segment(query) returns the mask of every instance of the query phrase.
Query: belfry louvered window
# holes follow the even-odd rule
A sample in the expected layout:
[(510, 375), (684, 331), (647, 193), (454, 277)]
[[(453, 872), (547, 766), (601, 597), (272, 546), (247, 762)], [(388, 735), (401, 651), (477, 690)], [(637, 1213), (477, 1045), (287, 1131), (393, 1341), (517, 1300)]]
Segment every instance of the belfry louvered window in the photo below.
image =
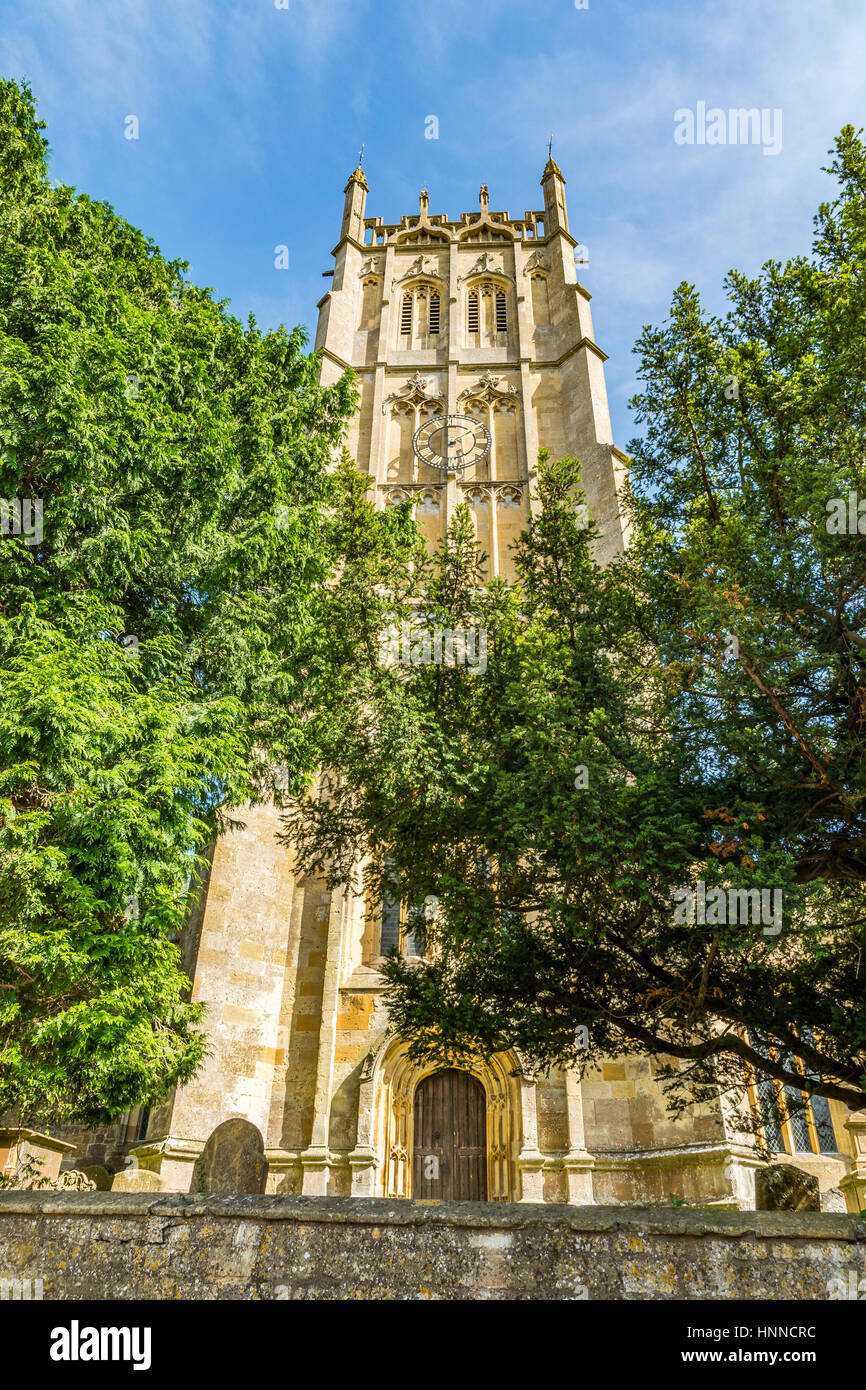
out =
[(404, 292), (401, 304), (399, 324), (399, 346), (404, 350), (421, 349), (438, 346), (438, 342), (429, 340), (439, 338), (442, 328), (440, 291), (431, 282), (419, 282)]
[(467, 291), (467, 334), (469, 346), (489, 347), (502, 346), (508, 331), (507, 291), (492, 280), (482, 280)]

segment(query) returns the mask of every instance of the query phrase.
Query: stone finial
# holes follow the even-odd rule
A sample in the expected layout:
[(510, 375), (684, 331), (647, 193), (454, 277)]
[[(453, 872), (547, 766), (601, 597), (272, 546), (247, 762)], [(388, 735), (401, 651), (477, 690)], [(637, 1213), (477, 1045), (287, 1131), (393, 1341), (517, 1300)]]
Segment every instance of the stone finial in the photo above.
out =
[(350, 176), (344, 191), (345, 193), (349, 192), (353, 183), (359, 184), (365, 192), (369, 192), (369, 188), (364, 171), (360, 163)]
[(419, 198), (419, 209), (422, 216), (426, 216), (429, 208), (429, 193), (425, 186), (421, 191)]
[(566, 180), (559, 166), (550, 154), (540, 181), (544, 191), (545, 211), (544, 231), (549, 234), (558, 228), (568, 232), (568, 219), (565, 194)]
[(542, 185), (551, 176), (557, 176), (564, 184), (566, 181), (562, 171), (551, 154), (544, 168), (541, 180)]
[(489, 197), (488, 186), (482, 183), (479, 193), (479, 203), (482, 210), (487, 210), (489, 203)]

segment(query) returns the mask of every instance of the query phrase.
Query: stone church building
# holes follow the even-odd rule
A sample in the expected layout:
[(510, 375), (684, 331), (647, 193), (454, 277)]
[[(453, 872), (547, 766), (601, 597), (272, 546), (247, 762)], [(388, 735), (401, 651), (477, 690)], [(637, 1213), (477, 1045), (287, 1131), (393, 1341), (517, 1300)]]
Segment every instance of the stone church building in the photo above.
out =
[[(207, 1002), (211, 1053), (199, 1076), (158, 1108), (132, 1115), (115, 1133), (84, 1137), (65, 1163), (134, 1161), (160, 1174), (164, 1190), (189, 1191), (196, 1159), (216, 1125), (242, 1116), (260, 1129), (269, 1166), (269, 1192), (564, 1203), (669, 1203), (671, 1192), (687, 1202), (741, 1208), (753, 1207), (757, 1156), (723, 1103), (701, 1105), (677, 1121), (667, 1115), (655, 1067), (649, 1058), (611, 1058), (585, 1070), (536, 1074), (512, 1051), (466, 1070), (415, 1068), (401, 1039), (388, 1035), (378, 963), (391, 944), (413, 953), (403, 912), (371, 920), (361, 896), (330, 892), (296, 868), (290, 848), (278, 844), (279, 811), (261, 805), (242, 812), (245, 828), (221, 838), (183, 947), (195, 999)], [(538, 449), (581, 458), (588, 508), (599, 525), (601, 558), (614, 556), (626, 543), (620, 500), (628, 461), (612, 442), (601, 349), (594, 339), (589, 294), (576, 277), (577, 241), (569, 229), (565, 178), (552, 157), (542, 172), (543, 207), (518, 217), (491, 209), (485, 185), (477, 208), (452, 221), (421, 192), (419, 210), (392, 224), (366, 214), (368, 184), (361, 166), (349, 177), (330, 288), (320, 302), (317, 340), (325, 383), (354, 368), (361, 398), (347, 447), (373, 480), (379, 507), (411, 498), (419, 526), (434, 545), (459, 503), (469, 503), (492, 574), (511, 575), (509, 547), (533, 506)], [(807, 1114), (775, 1116), (759, 1086), (752, 1102), (766, 1120), (769, 1142), (787, 1161), (818, 1176), (826, 1207), (856, 1211), (866, 1204), (866, 1115), (817, 1098)], [(418, 460), (412, 440), (426, 419), (446, 414), (483, 423), (491, 441), (486, 458), (466, 469), (438, 469)]]

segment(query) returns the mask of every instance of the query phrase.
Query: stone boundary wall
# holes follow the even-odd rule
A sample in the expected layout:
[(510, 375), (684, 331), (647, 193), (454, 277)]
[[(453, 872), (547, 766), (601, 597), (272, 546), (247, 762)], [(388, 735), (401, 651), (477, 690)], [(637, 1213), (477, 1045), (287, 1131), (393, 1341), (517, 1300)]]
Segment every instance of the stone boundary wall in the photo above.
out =
[(279, 1196), (198, 1197), (184, 1194), (6, 1192), (0, 1194), (0, 1280), (43, 1280), (44, 1299), (388, 1299), (505, 1300), (642, 1299), (693, 1300), (712, 1299), (817, 1300), (857, 1297), (856, 1287), (866, 1291), (866, 1222), (842, 1214), (750, 1212), (647, 1208), (417, 1202), (392, 1200)]

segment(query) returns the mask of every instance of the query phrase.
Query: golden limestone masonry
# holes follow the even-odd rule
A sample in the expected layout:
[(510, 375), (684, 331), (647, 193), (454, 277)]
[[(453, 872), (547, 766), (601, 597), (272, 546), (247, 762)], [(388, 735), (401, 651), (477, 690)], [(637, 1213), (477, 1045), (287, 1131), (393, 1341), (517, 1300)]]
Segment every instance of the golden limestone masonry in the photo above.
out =
[[(391, 904), (372, 921), (361, 896), (330, 893), (295, 867), (291, 850), (276, 842), (281, 820), (275, 807), (259, 806), (244, 811), (245, 828), (220, 839), (183, 947), (195, 999), (207, 1001), (211, 1054), (199, 1076), (159, 1108), (130, 1115), (114, 1133), (80, 1135), (64, 1165), (126, 1167), (122, 1185), (196, 1191), (196, 1162), (217, 1125), (240, 1116), (260, 1132), (267, 1163), (267, 1191), (288, 1194), (593, 1204), (669, 1204), (671, 1191), (689, 1203), (753, 1209), (758, 1158), (721, 1099), (675, 1121), (666, 1113), (656, 1067), (648, 1058), (609, 1059), (580, 1076), (568, 1069), (536, 1076), (513, 1050), (468, 1070), (416, 1070), (399, 1038), (387, 1037), (379, 962), (391, 945), (413, 955), (404, 914)], [(614, 557), (626, 542), (620, 504), (627, 459), (612, 443), (602, 352), (594, 339), (588, 291), (576, 280), (576, 239), (569, 230), (564, 175), (551, 157), (541, 179), (544, 208), (516, 217), (491, 209), (485, 185), (477, 209), (451, 221), (421, 193), (419, 211), (391, 225), (366, 216), (367, 180), (360, 165), (349, 178), (331, 288), (320, 302), (317, 340), (325, 383), (353, 367), (362, 401), (347, 439), (350, 452), (373, 479), (379, 507), (411, 498), (418, 523), (433, 546), (461, 502), (469, 503), (492, 574), (510, 577), (509, 546), (534, 506), (538, 450), (581, 458), (588, 506), (600, 529), (600, 558)], [(768, 1116), (767, 1139), (782, 1161), (815, 1178), (824, 1210), (856, 1211), (866, 1204), (866, 1116), (851, 1117), (840, 1104), (816, 1098), (808, 1114), (779, 1120), (756, 1091), (755, 1110)], [(491, 444), (484, 458), (467, 468), (438, 469), (418, 458), (412, 440), (428, 418), (458, 415), (483, 425)]]

